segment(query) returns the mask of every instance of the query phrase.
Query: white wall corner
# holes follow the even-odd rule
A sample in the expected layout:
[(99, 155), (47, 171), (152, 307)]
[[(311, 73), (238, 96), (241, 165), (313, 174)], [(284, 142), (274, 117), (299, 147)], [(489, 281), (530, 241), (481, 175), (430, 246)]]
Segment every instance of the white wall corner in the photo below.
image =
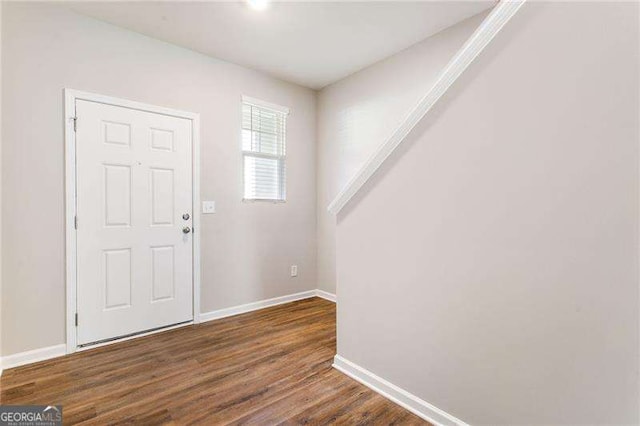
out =
[(333, 367), (388, 399), (404, 408), (423, 419), (436, 425), (446, 425), (469, 426), (465, 422), (446, 412), (425, 401), (380, 377), (360, 366), (336, 354), (334, 358)]
[(332, 302), (336, 303), (337, 299), (335, 294), (327, 292), (323, 290), (318, 289), (314, 291), (316, 296)]
[(330, 213), (337, 214), (373, 175), (376, 171), (402, 142), (410, 132), (454, 83), (504, 26), (517, 12), (526, 0), (501, 0), (494, 8), (441, 72), (433, 86), (389, 137), (380, 145), (372, 155), (349, 181), (328, 207)]

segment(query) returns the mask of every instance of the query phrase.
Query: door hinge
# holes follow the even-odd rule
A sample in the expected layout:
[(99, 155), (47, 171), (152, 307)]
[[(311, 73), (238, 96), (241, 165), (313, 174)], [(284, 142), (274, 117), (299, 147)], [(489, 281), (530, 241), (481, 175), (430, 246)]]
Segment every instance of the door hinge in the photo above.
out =
[(73, 123), (73, 128), (74, 132), (77, 132), (77, 117), (72, 117)]
[(78, 217), (76, 216), (74, 216), (74, 227), (77, 231), (78, 227)]
[(78, 313), (75, 313), (75, 325), (77, 328), (78, 324)]

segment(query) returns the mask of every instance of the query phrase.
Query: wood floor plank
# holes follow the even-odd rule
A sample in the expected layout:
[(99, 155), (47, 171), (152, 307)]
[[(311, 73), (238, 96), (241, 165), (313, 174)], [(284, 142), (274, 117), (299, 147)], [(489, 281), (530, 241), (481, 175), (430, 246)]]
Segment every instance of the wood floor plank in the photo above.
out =
[(179, 425), (371, 424), (380, 425), (403, 424), (414, 425), (427, 423), (346, 376), (331, 367), (336, 348), (335, 304), (317, 297), (245, 314), (159, 333), (5, 371), (0, 380), (0, 403), (7, 405), (28, 404), (63, 405), (65, 424), (102, 425), (106, 424)]

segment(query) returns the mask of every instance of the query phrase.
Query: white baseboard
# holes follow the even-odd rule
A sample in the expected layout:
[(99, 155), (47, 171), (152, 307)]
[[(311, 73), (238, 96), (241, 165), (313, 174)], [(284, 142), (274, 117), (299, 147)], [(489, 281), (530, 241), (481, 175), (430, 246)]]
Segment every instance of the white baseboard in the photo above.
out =
[[(200, 314), (200, 322), (210, 321), (274, 306), (299, 300), (315, 297), (319, 297), (333, 302), (337, 299), (335, 295), (321, 290), (311, 290), (302, 292), (264, 300)], [(0, 376), (3, 370), (53, 358), (61, 356), (66, 354), (66, 343), (5, 356), (0, 358)], [(164, 329), (160, 331), (165, 331), (168, 329)], [(89, 348), (97, 347), (93, 346)]]
[(371, 372), (348, 360), (337, 354), (334, 358), (333, 367), (350, 377), (411, 412), (420, 417), (436, 425), (449, 425), (468, 426), (465, 422), (423, 400), (401, 388), (377, 376)]
[(1, 361), (3, 370), (54, 358), (65, 355), (66, 353), (66, 344), (59, 344), (56, 345), (18, 353), (2, 357)]
[(200, 314), (200, 322), (204, 322), (228, 317), (282, 304), (314, 297), (320, 297), (335, 302), (335, 295), (319, 290), (312, 290), (307, 291), (264, 300), (236, 306), (208, 312)]
[(316, 296), (332, 302), (336, 303), (337, 299), (335, 294), (331, 293), (318, 289), (314, 291), (316, 292)]

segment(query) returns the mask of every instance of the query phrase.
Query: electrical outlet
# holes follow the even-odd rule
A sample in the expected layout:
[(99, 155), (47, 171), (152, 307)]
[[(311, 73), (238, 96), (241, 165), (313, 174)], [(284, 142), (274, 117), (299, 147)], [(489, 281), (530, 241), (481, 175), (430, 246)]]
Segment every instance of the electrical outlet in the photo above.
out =
[(292, 277), (297, 277), (298, 273), (298, 269), (297, 265), (292, 265), (290, 269), (291, 278)]

